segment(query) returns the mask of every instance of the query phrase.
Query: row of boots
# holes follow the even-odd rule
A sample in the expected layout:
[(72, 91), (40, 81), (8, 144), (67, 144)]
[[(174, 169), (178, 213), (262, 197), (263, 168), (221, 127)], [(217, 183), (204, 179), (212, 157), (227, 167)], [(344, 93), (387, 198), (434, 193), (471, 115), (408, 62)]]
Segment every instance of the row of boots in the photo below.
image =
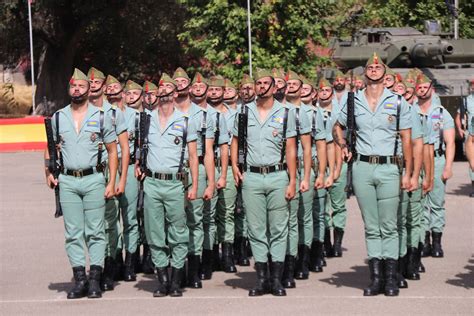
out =
[(67, 297), (69, 299), (75, 299), (82, 298), (86, 296), (89, 298), (99, 298), (103, 295), (100, 287), (100, 283), (102, 271), (102, 266), (92, 265), (90, 267), (89, 278), (87, 278), (85, 267), (81, 266), (77, 267), (73, 267), (73, 275), (75, 283), (72, 289), (68, 292)]
[(425, 234), (425, 240), (422, 253), (422, 257), (426, 257), (430, 256), (436, 258), (443, 258), (444, 256), (444, 252), (441, 245), (442, 233), (437, 232), (433, 232), (427, 231)]

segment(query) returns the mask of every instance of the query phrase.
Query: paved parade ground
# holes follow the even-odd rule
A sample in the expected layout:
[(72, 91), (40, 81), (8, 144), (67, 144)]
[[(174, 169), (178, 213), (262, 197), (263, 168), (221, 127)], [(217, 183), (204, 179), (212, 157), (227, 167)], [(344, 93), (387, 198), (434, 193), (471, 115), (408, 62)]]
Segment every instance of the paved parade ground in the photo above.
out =
[(54, 218), (54, 193), (45, 186), (42, 153), (27, 153), (0, 154), (1, 203), (0, 240), (0, 315), (34, 314), (39, 315), (120, 315), (124, 314), (147, 315), (207, 315), (211, 314), (232, 315), (253, 315), (350, 314), (401, 315), (416, 314), (421, 315), (474, 314), (474, 198), (469, 198), (470, 186), (466, 162), (455, 162), (454, 167), (454, 177), (448, 182), (446, 199), (447, 225), (443, 237), (444, 259), (422, 258), (427, 272), (421, 275), (421, 281), (409, 281), (409, 289), (401, 289), (399, 297), (389, 298), (382, 295), (375, 297), (362, 297), (362, 290), (369, 282), (362, 220), (354, 196), (348, 202), (348, 222), (343, 244), (345, 250), (343, 258), (327, 258), (328, 265), (322, 273), (311, 273), (309, 280), (297, 281), (297, 288), (287, 290), (287, 297), (274, 297), (270, 295), (254, 298), (248, 297), (248, 291), (254, 284), (256, 275), (251, 267), (238, 267), (237, 274), (214, 273), (212, 281), (203, 281), (203, 290), (186, 289), (182, 298), (152, 298), (152, 291), (156, 288), (153, 276), (138, 274), (138, 281), (130, 283), (120, 282), (113, 292), (105, 292), (102, 299), (94, 300), (88, 299), (66, 300), (66, 292), (72, 285), (72, 273), (64, 249), (63, 220)]

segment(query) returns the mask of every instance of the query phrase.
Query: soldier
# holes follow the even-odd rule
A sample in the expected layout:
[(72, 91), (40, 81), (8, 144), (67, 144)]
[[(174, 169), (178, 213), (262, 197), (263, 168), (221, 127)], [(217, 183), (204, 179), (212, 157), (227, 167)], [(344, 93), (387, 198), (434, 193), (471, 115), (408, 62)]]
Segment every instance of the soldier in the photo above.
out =
[[(176, 109), (175, 99), (178, 95), (176, 82), (164, 73), (160, 79), (159, 92), (159, 103), (157, 109), (153, 110), (149, 117), (150, 122), (147, 140), (148, 152), (146, 159), (146, 170), (141, 170), (139, 162), (136, 163), (136, 177), (141, 178), (146, 177), (144, 181), (144, 205), (145, 229), (157, 275), (158, 285), (153, 294), (154, 297), (173, 296), (182, 296), (181, 285), (183, 274), (183, 269), (188, 250), (189, 232), (186, 224), (185, 197), (190, 201), (195, 199), (197, 194), (198, 174), (197, 148), (196, 141), (197, 137), (195, 125), (190, 122), (188, 116)], [(189, 161), (189, 167), (192, 179), (192, 185), (188, 188), (188, 173), (185, 169), (187, 157)], [(171, 280), (168, 275), (168, 267), (169, 263), (172, 269)]]
[[(426, 75), (420, 74), (417, 79), (416, 90), (418, 101), (415, 107), (419, 108), (420, 112), (427, 116), (428, 126), (434, 138), (434, 182), (433, 190), (427, 194), (427, 203), (424, 216), (425, 230), (425, 243), (423, 251), (424, 256), (430, 255), (439, 258), (445, 256), (441, 244), (442, 233), (445, 225), (445, 188), (447, 180), (452, 177), (452, 164), (454, 159), (455, 149), (455, 138), (454, 121), (449, 113), (440, 103), (439, 97), (434, 99), (432, 82)], [(432, 246), (430, 243), (430, 231), (432, 239)]]
[(143, 94), (143, 98), (144, 110), (149, 112), (153, 111), (157, 107), (158, 103), (158, 87), (153, 83), (149, 81), (145, 81), (142, 88), (144, 92)]
[[(53, 137), (58, 144), (61, 160), (61, 174), (58, 179), (54, 179), (47, 166), (45, 170), (48, 187), (54, 188), (60, 181), (60, 200), (64, 218), (66, 249), (73, 272), (75, 285), (67, 294), (67, 299), (74, 299), (86, 296), (90, 298), (101, 298), (100, 281), (103, 267), (106, 244), (104, 226), (105, 199), (110, 198), (115, 194), (115, 185), (118, 161), (117, 155), (116, 134), (109, 116), (105, 114), (103, 110), (88, 103), (90, 88), (88, 77), (76, 68), (69, 83), (69, 94), (71, 98), (71, 104), (55, 113), (52, 120), (53, 130)], [(110, 177), (106, 185), (103, 172), (105, 167), (102, 160), (102, 154), (104, 143), (108, 153)], [(85, 270), (86, 260), (84, 249), (85, 244), (90, 260), (90, 272), (88, 281)], [(45, 150), (45, 160), (49, 160), (49, 152)]]
[(274, 98), (281, 103), (285, 103), (286, 99), (285, 100), (286, 95), (287, 85), (287, 78), (283, 70), (283, 69), (272, 68), (272, 74), (275, 81), (275, 84), (277, 89), (274, 95)]
[(386, 70), (384, 78), (384, 86), (388, 89), (392, 91), (396, 80), (396, 74), (392, 69), (387, 66), (386, 65)]
[(303, 76), (301, 76), (303, 83), (301, 90), (301, 100), (305, 105), (312, 106), (312, 102), (315, 97), (317, 94), (317, 90), (313, 87), (313, 83), (310, 80)]
[[(214, 131), (215, 127), (212, 119), (207, 110), (197, 105), (191, 101), (189, 94), (189, 89), (191, 81), (187, 74), (182, 68), (177, 68), (172, 79), (176, 81), (178, 89), (178, 96), (176, 100), (178, 109), (189, 116), (189, 122), (197, 131), (197, 149), (199, 165), (198, 189), (197, 198), (186, 203), (187, 223), (190, 235), (188, 247), (188, 255), (193, 256), (191, 262), (188, 261), (188, 270), (194, 271), (196, 267), (192, 264), (198, 264), (196, 257), (200, 258), (202, 253), (201, 271), (200, 275), (201, 279), (211, 279), (212, 275), (212, 261), (213, 236), (211, 236), (215, 231), (215, 224), (207, 214), (204, 220), (204, 202), (209, 200), (213, 197), (215, 189), (215, 169), (213, 148), (214, 140)], [(202, 284), (197, 280), (191, 284), (193, 288), (201, 288)]]
[[(458, 133), (459, 137), (466, 141), (464, 143), (465, 154), (470, 164), (474, 164), (474, 155), (472, 155), (472, 143), (468, 141), (469, 135), (470, 123), (474, 115), (474, 79), (471, 79), (470, 84), (470, 93), (467, 97), (463, 96), (462, 97), (460, 106), (463, 106), (465, 111), (465, 117), (461, 117), (460, 109), (457, 111), (455, 119), (456, 129)], [(472, 190), (469, 197), (474, 197), (474, 173), (470, 167), (469, 172), (471, 182)]]
[(346, 83), (345, 76), (341, 71), (337, 70), (335, 74), (335, 77), (333, 82), (334, 94), (334, 95), (335, 100), (341, 109), (346, 102), (347, 98), (347, 92), (345, 84)]
[[(249, 247), (248, 230), (244, 206), (242, 200), (241, 190), (237, 190), (237, 195), (235, 217), (235, 228), (234, 251), (234, 257), (238, 265), (243, 266), (249, 266), (250, 262), (248, 256), (250, 251)], [(255, 91), (254, 82), (248, 74), (244, 74), (239, 84), (239, 95), (242, 101), (242, 105), (247, 105), (255, 102)], [(242, 112), (243, 106), (241, 106), (237, 112)], [(233, 128), (233, 123), (232, 125), (228, 125), (229, 129)]]
[[(353, 168), (353, 181), (354, 191), (364, 220), (366, 241), (368, 252), (371, 283), (368, 288), (364, 289), (364, 296), (370, 296), (385, 292), (385, 296), (396, 296), (399, 292), (397, 285), (397, 262), (399, 255), (399, 244), (397, 228), (397, 213), (400, 188), (410, 190), (410, 179), (412, 171), (412, 158), (410, 110), (407, 103), (403, 100), (398, 104), (396, 95), (385, 89), (383, 83), (386, 67), (376, 53), (367, 61), (365, 73), (368, 82), (367, 88), (355, 94), (354, 103), (354, 115), (357, 128), (356, 149), (357, 153), (354, 157), (348, 152), (346, 143), (341, 128), (347, 124), (347, 107), (343, 108), (334, 127), (334, 141), (341, 147), (343, 159), (354, 159)], [(399, 150), (398, 146), (399, 140), (398, 135), (400, 135), (406, 171), (404, 175), (400, 174), (401, 159), (398, 155)], [(384, 277), (382, 275), (382, 266), (385, 266)]]
[[(113, 290), (114, 286), (114, 278), (117, 272), (123, 270), (121, 246), (117, 247), (120, 241), (120, 235), (121, 228), (118, 219), (119, 210), (118, 207), (118, 197), (124, 193), (127, 177), (119, 177), (119, 175), (115, 178), (120, 179), (115, 196), (106, 200), (105, 219), (105, 228), (107, 244), (103, 275), (101, 282), (101, 290), (106, 291)], [(120, 131), (126, 131), (126, 127), (123, 115), (120, 111), (117, 111), (117, 107), (121, 102), (112, 104), (104, 99), (104, 94), (107, 87), (104, 73), (93, 67), (88, 70), (88, 77), (91, 89), (91, 93), (89, 99), (93, 105), (102, 109), (111, 119), (117, 135), (120, 146), (116, 149), (118, 150), (119, 163), (123, 154), (125, 163), (119, 166), (122, 175), (128, 171), (129, 151), (127, 133), (117, 133)], [(120, 248), (119, 253), (120, 257), (116, 263), (117, 253), (117, 248)], [(104, 162), (107, 162), (107, 155), (104, 151)], [(109, 176), (106, 171), (105, 175), (106, 181)]]
[[(276, 89), (274, 80), (270, 71), (266, 70), (260, 70), (256, 72), (255, 85), (258, 95), (257, 102), (244, 106), (244, 113), (248, 115), (247, 134), (247, 142), (248, 152), (246, 160), (248, 164), (243, 174), (239, 171), (238, 160), (238, 142), (239, 134), (237, 120), (233, 128), (233, 136), (231, 148), (231, 157), (234, 179), (237, 185), (242, 184), (243, 203), (248, 206), (246, 212), (250, 241), (257, 271), (257, 286), (249, 291), (249, 296), (259, 296), (269, 292), (277, 296), (285, 296), (286, 292), (281, 283), (288, 233), (288, 203), (295, 197), (296, 183), (296, 149), (295, 111), (280, 103), (272, 97)], [(271, 270), (271, 290), (268, 278), (268, 257), (269, 253), (272, 259)]]
[(364, 89), (365, 87), (365, 83), (364, 79), (360, 76), (358, 75), (354, 75), (354, 84), (355, 88), (359, 91)]
[(237, 102), (239, 97), (237, 93), (237, 90), (234, 84), (229, 79), (225, 79), (224, 101), (225, 104), (235, 110), (237, 110), (238, 104)]

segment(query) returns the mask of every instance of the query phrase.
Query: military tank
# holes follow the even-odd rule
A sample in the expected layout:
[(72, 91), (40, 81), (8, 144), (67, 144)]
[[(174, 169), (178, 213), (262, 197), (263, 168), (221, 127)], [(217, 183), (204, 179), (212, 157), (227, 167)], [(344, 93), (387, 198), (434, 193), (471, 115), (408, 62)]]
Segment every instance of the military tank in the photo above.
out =
[(368, 28), (357, 31), (350, 40), (334, 39), (332, 45), (333, 49), (332, 58), (339, 68), (348, 69), (364, 66), (368, 57), (375, 51), (389, 67), (395, 71), (404, 75), (412, 68), (417, 67), (432, 80), (436, 91), (440, 96), (443, 105), (454, 115), (460, 102), (460, 96), (469, 93), (469, 80), (474, 79), (474, 39), (452, 39), (449, 33), (441, 33), (439, 25), (436, 21), (426, 21), (425, 26), (425, 31), (421, 32), (411, 27), (404, 27)]

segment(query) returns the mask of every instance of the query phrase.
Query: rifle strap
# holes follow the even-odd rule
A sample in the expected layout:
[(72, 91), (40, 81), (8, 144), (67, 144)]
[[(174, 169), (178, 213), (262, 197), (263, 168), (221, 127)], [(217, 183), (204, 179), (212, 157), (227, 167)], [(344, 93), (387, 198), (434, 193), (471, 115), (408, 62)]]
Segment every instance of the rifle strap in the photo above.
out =
[(443, 108), (441, 107), (440, 106), (439, 124), (439, 141), (438, 152), (440, 156), (443, 152), (444, 137), (443, 126)]
[(102, 171), (103, 170), (102, 161), (102, 156), (104, 141), (104, 111), (100, 109), (99, 114), (99, 124), (100, 130), (99, 135), (98, 152), (97, 161), (97, 165), (96, 167), (98, 171)]
[(396, 124), (396, 134), (395, 139), (394, 152), (393, 156), (397, 156), (398, 152), (398, 145), (400, 134), (400, 122), (401, 104), (401, 100), (402, 96), (400, 95), (399, 94), (397, 101), (397, 105)]
[(204, 157), (206, 153), (206, 141), (207, 123), (207, 111), (203, 111), (203, 113), (201, 125), (201, 135), (202, 153), (202, 157)]
[(135, 113), (135, 117), (134, 128), (135, 128), (134, 133), (134, 148), (131, 159), (135, 159), (136, 158), (136, 154), (139, 144), (139, 128), (140, 118), (140, 114), (138, 111)]
[(184, 117), (184, 122), (183, 135), (181, 153), (180, 160), (178, 169), (178, 173), (180, 173), (183, 171), (185, 152), (186, 152), (187, 140), (188, 121), (188, 117)]
[(284, 163), (285, 156), (286, 150), (286, 142), (287, 142), (286, 138), (287, 126), (288, 120), (288, 116), (289, 108), (285, 107), (284, 110), (283, 124), (282, 143), (281, 155), (280, 159), (280, 163)]
[(115, 129), (116, 126), (116, 108), (112, 108), (112, 124)]
[(56, 135), (55, 150), (57, 151), (59, 158), (60, 169), (62, 170), (64, 165), (63, 162), (63, 157), (61, 153), (61, 149), (59, 147), (61, 141), (60, 137), (59, 128), (59, 110), (55, 115), (55, 129)]
[(216, 129), (214, 139), (214, 149), (215, 157), (217, 157), (217, 152), (219, 145), (220, 127), (219, 129), (220, 119), (220, 112), (217, 112), (216, 117)]
[(296, 133), (296, 150), (298, 151), (299, 142), (300, 134), (300, 108), (298, 107), (297, 106), (295, 115)]
[(317, 113), (317, 109), (313, 109), (312, 116), (312, 121), (311, 125), (312, 133), (313, 137), (316, 133), (316, 123)]

